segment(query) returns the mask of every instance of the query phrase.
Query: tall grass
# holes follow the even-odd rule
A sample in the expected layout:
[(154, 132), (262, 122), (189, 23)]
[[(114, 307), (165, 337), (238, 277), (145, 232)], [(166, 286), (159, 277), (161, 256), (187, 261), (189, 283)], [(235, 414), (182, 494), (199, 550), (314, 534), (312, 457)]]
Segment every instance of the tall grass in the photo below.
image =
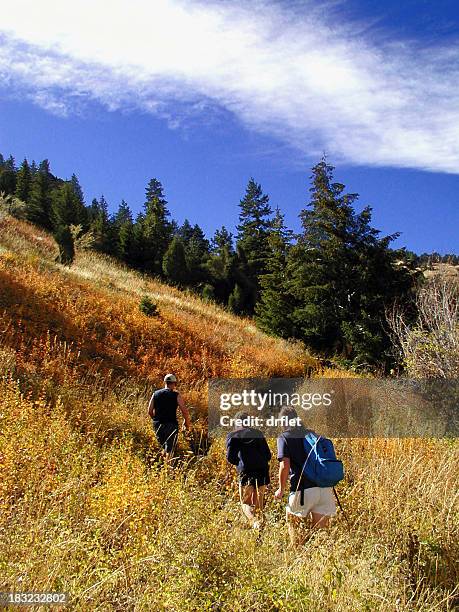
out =
[[(459, 601), (459, 494), (457, 484), (459, 445), (452, 441), (408, 440), (337, 440), (337, 448), (347, 467), (347, 477), (339, 490), (351, 527), (339, 513), (330, 530), (317, 533), (301, 551), (288, 549), (283, 506), (268, 498), (266, 527), (259, 541), (244, 525), (239, 512), (235, 478), (225, 465), (223, 443), (216, 441), (204, 457), (193, 456), (182, 439), (179, 465), (173, 469), (164, 468), (144, 407), (150, 391), (165, 370), (175, 370), (186, 383), (186, 395), (196, 407), (195, 419), (205, 428), (205, 382), (208, 375), (301, 375), (304, 367), (315, 362), (299, 348), (264, 336), (247, 321), (233, 318), (223, 310), (128, 271), (97, 255), (79, 255), (75, 268), (67, 271), (55, 263), (51, 239), (25, 223), (0, 223), (0, 433), (0, 590), (67, 591), (74, 610), (166, 610), (170, 611), (323, 610), (452, 610)], [(147, 290), (160, 305), (160, 320), (141, 316), (137, 302)]]

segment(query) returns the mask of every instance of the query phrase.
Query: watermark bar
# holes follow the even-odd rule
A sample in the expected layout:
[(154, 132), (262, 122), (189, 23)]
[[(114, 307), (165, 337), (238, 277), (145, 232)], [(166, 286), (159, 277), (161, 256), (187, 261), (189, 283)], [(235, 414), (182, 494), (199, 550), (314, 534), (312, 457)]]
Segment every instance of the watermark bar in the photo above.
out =
[[(329, 437), (345, 438), (368, 437), (396, 437), (457, 438), (459, 431), (459, 379), (427, 379), (423, 380), (403, 379), (350, 379), (345, 378), (319, 379), (252, 378), (248, 379), (211, 379), (209, 383), (209, 437), (223, 437), (237, 427), (251, 427), (259, 430), (267, 437), (275, 437), (286, 427), (296, 428), (301, 425)], [(295, 409), (298, 416), (297, 422), (288, 423), (280, 414), (281, 409), (288, 406)], [(240, 412), (246, 413), (242, 423), (240, 417)]]

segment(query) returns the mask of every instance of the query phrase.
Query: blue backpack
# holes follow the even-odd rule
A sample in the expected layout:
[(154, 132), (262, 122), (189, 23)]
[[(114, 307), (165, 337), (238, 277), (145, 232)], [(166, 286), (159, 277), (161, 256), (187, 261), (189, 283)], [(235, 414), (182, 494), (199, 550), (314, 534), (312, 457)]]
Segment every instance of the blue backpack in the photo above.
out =
[(325, 437), (317, 436), (310, 431), (303, 439), (304, 448), (307, 455), (306, 461), (303, 466), (303, 473), (306, 478), (313, 482), (319, 487), (333, 487), (344, 478), (344, 470), (343, 463), (337, 459), (333, 444), (331, 440)]

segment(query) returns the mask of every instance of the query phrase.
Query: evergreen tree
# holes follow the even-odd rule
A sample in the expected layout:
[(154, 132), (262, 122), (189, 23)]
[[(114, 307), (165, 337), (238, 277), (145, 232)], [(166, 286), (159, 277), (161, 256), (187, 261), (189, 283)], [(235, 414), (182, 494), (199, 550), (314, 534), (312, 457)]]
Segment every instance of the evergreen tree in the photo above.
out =
[(220, 227), (222, 228), (216, 230), (214, 235), (211, 240), (211, 252), (220, 255), (225, 251), (228, 253), (232, 253), (234, 251), (233, 242), (233, 235), (227, 230), (225, 226)]
[(113, 220), (114, 229), (116, 236), (116, 255), (122, 260), (128, 263), (133, 263), (134, 233), (134, 227), (132, 213), (126, 202), (123, 199)]
[(188, 243), (191, 239), (193, 236), (193, 227), (187, 218), (185, 220), (182, 225), (178, 228), (177, 233), (178, 236), (183, 240), (184, 244)]
[(290, 250), (287, 265), (288, 289), (294, 298), (293, 312), (291, 317), (299, 337), (314, 348), (325, 352), (338, 354), (359, 364), (373, 364), (385, 362), (388, 340), (384, 328), (385, 307), (396, 297), (404, 297), (414, 281), (410, 270), (402, 270), (395, 265), (396, 255), (388, 246), (398, 235), (379, 238), (379, 231), (371, 227), (371, 210), (368, 206), (360, 213), (356, 213), (352, 207), (359, 195), (344, 193), (344, 184), (333, 182), (333, 168), (324, 159), (313, 168), (311, 198), (308, 208), (300, 213), (303, 231), (297, 244)]
[(288, 290), (288, 279), (286, 275), (287, 260), (294, 233), (285, 226), (284, 217), (277, 207), (268, 240), (270, 250), (265, 273), (260, 276), (261, 293), (259, 301), (256, 305), (256, 320), (261, 329), (269, 333), (287, 338), (294, 336), (294, 328), (291, 318), (294, 302), (293, 297)]
[(4, 193), (7, 195), (14, 195), (16, 188), (16, 169), (14, 157), (10, 156), (7, 160), (4, 160), (2, 155), (2, 161), (0, 165), (0, 193)]
[(251, 288), (251, 295), (247, 296), (247, 312), (252, 313), (259, 295), (259, 277), (266, 272), (269, 253), (268, 239), (272, 222), (271, 218), (272, 212), (269, 203), (269, 196), (263, 193), (261, 186), (251, 178), (248, 183), (244, 197), (240, 202), (240, 209), (237, 241), (237, 245), (243, 249), (247, 263), (244, 273), (248, 280)]
[(27, 203), (27, 218), (33, 223), (49, 230), (52, 229), (51, 198), (51, 177), (48, 160), (44, 160), (40, 164), (38, 169), (34, 172), (31, 184), (30, 193)]
[(163, 260), (163, 271), (166, 278), (173, 284), (180, 286), (184, 286), (188, 279), (188, 273), (186, 261), (185, 250), (182, 240), (178, 236), (174, 236), (165, 253)]
[(76, 197), (78, 203), (76, 206), (77, 215), (78, 219), (78, 224), (82, 226), (83, 229), (88, 229), (88, 213), (85, 204), (84, 195), (78, 179), (76, 175), (73, 173), (70, 182)]
[(201, 295), (203, 300), (208, 301), (214, 301), (215, 299), (215, 292), (214, 287), (210, 284), (205, 284), (202, 290)]
[(99, 201), (93, 199), (90, 209), (89, 215), (91, 219), (90, 230), (93, 234), (95, 238), (95, 248), (100, 251), (111, 255), (116, 254), (116, 241), (115, 237), (116, 231), (110, 218), (108, 207), (105, 197), (102, 195)]
[(220, 229), (217, 229), (211, 241), (211, 252), (205, 266), (209, 276), (209, 284), (213, 285), (215, 299), (219, 302), (226, 304), (234, 288), (234, 284), (233, 271), (235, 255), (232, 235), (224, 226)]
[(87, 214), (83, 204), (71, 181), (67, 181), (52, 193), (52, 222), (55, 229), (62, 227), (73, 225), (79, 225), (86, 226)]
[(92, 224), (97, 218), (99, 214), (100, 210), (99, 202), (97, 198), (93, 198), (90, 205), (86, 207), (87, 215), (89, 224), (92, 225)]
[(236, 283), (232, 292), (229, 297), (228, 304), (229, 309), (235, 314), (239, 315), (244, 312), (245, 302), (245, 298), (244, 293), (240, 285)]
[(80, 184), (78, 179), (75, 173), (73, 173), (71, 177), (70, 182), (77, 197), (83, 206), (84, 206), (85, 203), (83, 191)]
[(133, 223), (133, 219), (131, 210), (127, 203), (123, 199), (120, 204), (114, 218), (114, 223), (118, 228), (126, 222)]
[(253, 271), (248, 260), (244, 249), (241, 243), (237, 243), (236, 251), (231, 259), (228, 274), (228, 279), (233, 287), (232, 296), (233, 307), (229, 304), (233, 311), (238, 314), (252, 315), (254, 309), (256, 296), (258, 291), (258, 277), (254, 277), (252, 273)]
[(20, 200), (26, 203), (28, 202), (30, 195), (32, 180), (32, 174), (31, 169), (26, 158), (25, 158), (19, 169), (16, 174), (16, 185), (15, 196)]
[(188, 275), (187, 284), (191, 286), (198, 286), (207, 281), (209, 277), (208, 271), (206, 266), (209, 256), (210, 246), (201, 227), (197, 224), (191, 227), (186, 220), (179, 230), (184, 244)]
[(145, 269), (144, 236), (143, 229), (144, 231), (144, 217), (143, 213), (138, 213), (135, 219), (133, 229), (132, 259), (134, 267), (141, 269)]
[(153, 178), (150, 181), (146, 189), (146, 201), (144, 205), (144, 212), (143, 216), (138, 218), (138, 222), (142, 224), (141, 231), (137, 232), (138, 236), (142, 236), (143, 243), (142, 248), (143, 253), (142, 262), (146, 270), (155, 274), (161, 275), (163, 271), (162, 263), (164, 255), (172, 238), (174, 228), (172, 224), (169, 220), (170, 213), (167, 207), (167, 202), (164, 197), (162, 184), (157, 180)]

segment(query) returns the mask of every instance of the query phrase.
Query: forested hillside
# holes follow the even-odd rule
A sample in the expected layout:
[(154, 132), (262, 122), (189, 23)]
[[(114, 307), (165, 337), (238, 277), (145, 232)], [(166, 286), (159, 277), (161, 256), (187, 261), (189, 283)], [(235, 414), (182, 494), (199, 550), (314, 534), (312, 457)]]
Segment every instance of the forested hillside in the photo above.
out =
[(210, 240), (198, 225), (186, 220), (180, 225), (172, 218), (161, 181), (153, 177), (148, 183), (141, 210), (135, 217), (124, 199), (112, 214), (103, 195), (86, 203), (77, 176), (64, 180), (53, 175), (47, 159), (38, 164), (24, 160), (18, 168), (13, 157), (6, 159), (0, 156), (0, 191), (3, 195), (3, 209), (52, 233), (60, 246), (60, 262), (71, 265), (76, 248), (87, 247), (116, 258), (127, 265), (179, 288), (189, 289), (208, 300), (224, 305), (235, 314), (254, 317), (260, 329), (276, 336), (301, 340), (311, 348), (348, 366), (372, 370), (387, 370), (396, 364), (386, 324), (386, 314), (393, 304), (407, 305), (412, 303), (414, 291), (420, 279), (420, 267), (427, 261), (424, 255), (421, 259), (403, 249), (393, 249), (391, 245), (397, 234), (383, 236), (371, 225), (371, 207), (356, 210), (357, 194), (346, 193), (345, 186), (334, 181), (333, 168), (323, 159), (312, 169), (310, 193), (305, 195), (306, 206), (300, 213), (302, 230), (297, 236), (286, 226), (280, 207), (274, 208), (261, 186), (251, 179), (239, 204), (239, 217), (235, 236), (225, 227), (216, 230)]

